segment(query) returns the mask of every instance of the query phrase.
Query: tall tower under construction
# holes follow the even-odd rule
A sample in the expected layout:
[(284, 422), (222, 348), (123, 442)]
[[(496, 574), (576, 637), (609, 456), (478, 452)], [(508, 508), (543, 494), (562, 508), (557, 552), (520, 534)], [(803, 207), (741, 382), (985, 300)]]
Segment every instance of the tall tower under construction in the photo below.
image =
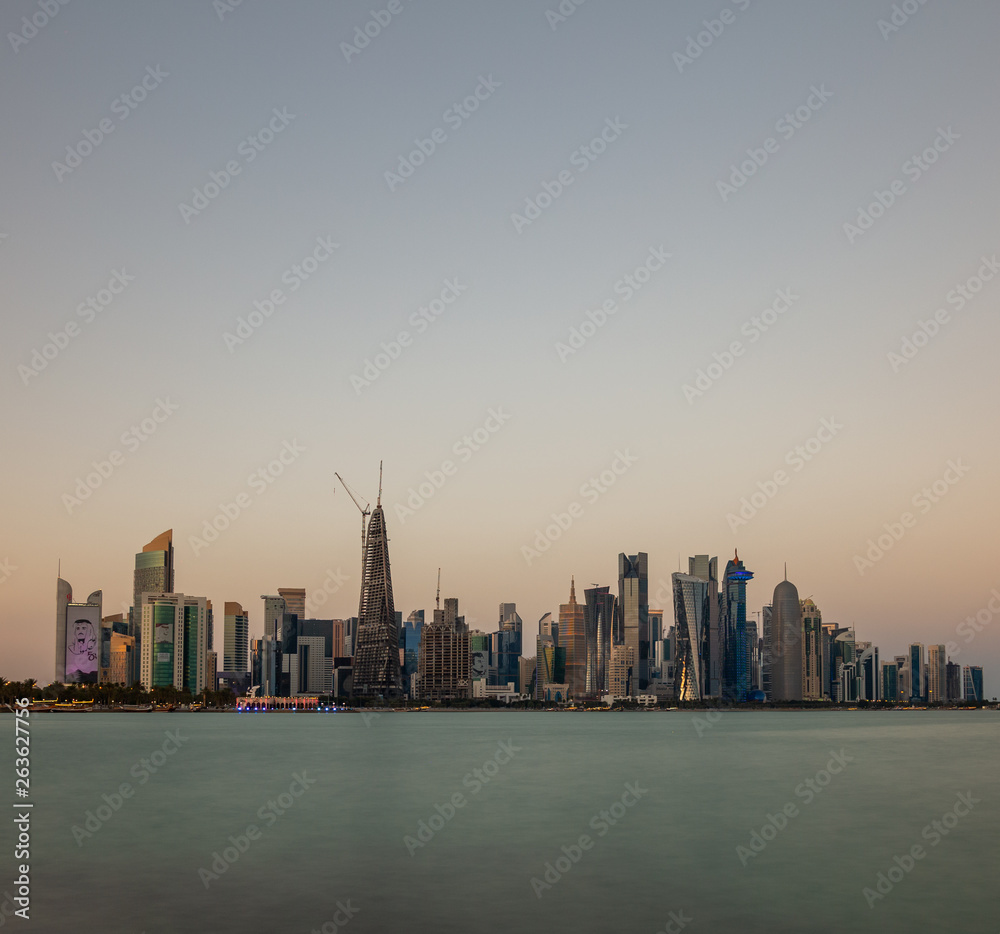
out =
[(399, 635), (394, 608), (387, 538), (384, 515), (379, 499), (368, 521), (364, 542), (362, 580), (353, 668), (353, 695), (358, 696), (399, 697), (402, 693), (402, 683), (399, 659)]

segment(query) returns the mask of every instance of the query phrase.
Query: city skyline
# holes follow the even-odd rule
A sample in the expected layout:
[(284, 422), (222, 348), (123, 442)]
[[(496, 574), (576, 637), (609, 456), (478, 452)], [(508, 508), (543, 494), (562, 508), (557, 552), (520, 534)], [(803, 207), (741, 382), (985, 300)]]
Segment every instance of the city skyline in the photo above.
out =
[[(821, 630), (828, 628), (856, 639), (856, 623), (823, 622), (822, 614), (810, 596), (800, 599), (796, 586), (787, 579), (787, 565), (783, 568), (784, 580), (776, 585), (772, 599), (759, 610), (749, 610), (745, 598), (746, 583), (755, 577), (736, 552), (727, 564), (722, 589), (718, 585), (718, 558), (703, 554), (687, 558), (689, 573), (672, 573), (669, 594), (661, 587), (653, 596), (667, 598), (666, 610), (648, 601), (646, 573), (649, 557), (643, 552), (632, 556), (619, 553), (619, 591), (608, 595), (610, 603), (601, 614), (611, 613), (610, 630), (619, 627), (621, 632), (607, 633), (615, 645), (607, 645), (602, 656), (603, 635), (598, 626), (591, 603), (611, 588), (597, 585), (585, 592), (586, 603), (575, 602), (575, 576), (570, 576), (570, 603), (558, 607), (558, 645), (567, 653), (566, 682), (570, 694), (578, 696), (600, 694), (595, 685), (608, 682), (595, 676), (601, 666), (610, 666), (614, 646), (630, 647), (633, 661), (639, 653), (640, 664), (634, 666), (635, 682), (629, 682), (632, 694), (646, 693), (645, 684), (658, 653), (650, 641), (650, 623), (645, 624), (645, 648), (637, 653), (640, 614), (658, 615), (661, 638), (677, 624), (674, 646), (677, 675), (671, 678), (681, 700), (720, 697), (737, 702), (746, 700), (753, 681), (751, 667), (763, 665), (760, 684), (768, 692), (798, 700), (821, 697), (822, 675), (812, 666), (821, 664)], [(356, 616), (354, 630), (349, 629), (350, 614), (339, 616), (328, 611), (326, 600), (337, 594), (323, 588), (310, 593), (304, 588), (278, 587), (281, 598), (262, 595), (261, 624), (259, 630), (250, 622), (254, 614), (235, 602), (226, 600), (223, 632), (224, 652), (212, 643), (212, 599), (207, 599), (208, 648), (220, 657), (219, 675), (235, 673), (224, 663), (239, 643), (245, 656), (253, 640), (273, 635), (282, 612), (293, 612), (302, 620), (334, 620), (342, 635), (351, 637), (344, 654), (354, 656), (361, 627)], [(516, 609), (517, 603), (500, 601), (496, 629), (458, 615), (458, 597), (445, 598), (445, 610), (434, 609), (434, 620), (452, 626), (458, 621), (458, 632), (488, 634), (484, 646), (495, 660), (510, 650), (502, 640), (504, 632), (516, 633), (516, 648), (499, 677), (500, 685), (508, 678), (518, 682), (517, 659), (522, 656), (522, 620)], [(364, 560), (372, 567), (371, 582), (362, 590), (362, 608), (366, 591), (388, 598), (386, 615), (375, 606), (373, 619), (403, 618), (403, 611), (392, 611), (392, 588), (387, 549), (388, 538), (380, 503), (368, 524), (365, 530)], [(921, 682), (931, 697), (944, 695), (945, 662), (957, 664), (960, 669), (976, 660), (981, 671), (984, 667), (981, 659), (970, 653), (958, 662), (963, 650), (958, 642), (932, 643), (919, 659), (911, 659), (906, 683)], [(101, 620), (102, 591), (91, 592), (86, 604), (72, 603), (72, 585), (60, 577), (57, 582), (56, 651), (56, 675), (65, 656), (61, 646), (67, 645), (68, 607), (96, 605), (97, 621)], [(172, 528), (158, 535), (136, 556), (137, 560), (153, 552), (148, 563), (172, 567)], [(540, 647), (547, 619), (556, 620), (548, 610), (539, 619), (535, 627)], [(793, 639), (774, 632), (769, 617), (775, 607), (779, 630), (793, 633)], [(939, 649), (936, 683), (928, 678), (932, 656)], [(142, 662), (141, 642), (138, 638), (131, 656), (136, 667)], [(881, 682), (877, 649), (869, 676)], [(393, 644), (400, 652), (404, 646), (401, 621)], [(406, 620), (424, 619), (425, 608), (412, 609)], [(129, 606), (121, 614), (103, 617), (107, 620), (130, 620)], [(757, 650), (749, 643), (739, 650), (749, 633), (761, 641)], [(960, 630), (967, 636), (974, 633), (975, 622), (970, 620)], [(915, 647), (924, 643), (909, 641), (906, 652), (911, 656)], [(393, 665), (402, 667), (403, 659), (392, 652)], [(858, 648), (875, 644), (871, 639), (861, 639)], [(376, 622), (373, 632), (383, 630), (386, 624)], [(398, 683), (398, 676), (389, 675), (388, 683)], [(891, 657), (888, 651), (881, 654), (884, 663)], [(629, 678), (633, 677), (633, 662), (629, 662)], [(747, 615), (757, 617), (763, 624), (747, 619)], [(248, 670), (246, 665), (236, 667), (236, 672)], [(440, 574), (436, 602), (440, 602)], [(372, 646), (376, 646), (384, 636), (377, 636)], [(772, 637), (777, 640), (771, 649), (768, 640)], [(789, 616), (788, 626), (782, 622), (783, 615)], [(644, 651), (647, 666), (640, 665)], [(167, 551), (153, 551), (165, 544)], [(1000, 612), (1000, 593), (995, 597)], [(530, 636), (523, 645), (530, 649)], [(759, 650), (763, 658), (754, 661)], [(136, 625), (137, 636), (143, 626)], [(537, 664), (537, 657), (527, 656)], [(665, 677), (666, 667), (658, 677)]]

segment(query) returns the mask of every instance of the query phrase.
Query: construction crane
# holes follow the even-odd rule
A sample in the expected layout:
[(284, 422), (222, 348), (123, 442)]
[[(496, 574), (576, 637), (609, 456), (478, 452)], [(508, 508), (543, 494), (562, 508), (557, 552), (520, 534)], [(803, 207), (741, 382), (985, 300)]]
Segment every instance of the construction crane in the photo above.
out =
[(344, 487), (361, 514), (361, 538), (362, 560), (362, 569), (364, 568), (366, 537), (366, 519), (371, 513), (370, 505), (366, 502), (364, 507), (361, 506), (359, 500), (339, 474), (335, 472), (335, 475)]

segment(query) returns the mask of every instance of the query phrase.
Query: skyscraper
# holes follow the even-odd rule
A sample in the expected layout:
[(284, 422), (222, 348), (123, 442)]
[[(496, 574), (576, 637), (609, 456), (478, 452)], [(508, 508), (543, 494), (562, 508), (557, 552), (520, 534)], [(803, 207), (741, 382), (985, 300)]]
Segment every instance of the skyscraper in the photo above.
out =
[[(536, 661), (535, 698), (539, 700), (564, 700), (566, 684), (566, 648), (559, 646), (559, 625), (548, 612), (539, 621), (539, 631), (536, 643)], [(560, 686), (553, 689), (553, 685)]]
[(908, 663), (910, 684), (911, 700), (920, 703), (926, 699), (926, 673), (924, 644), (914, 643), (909, 646), (908, 657)]
[(944, 645), (928, 645), (927, 672), (927, 703), (941, 703), (947, 700), (947, 693), (946, 666), (947, 662), (946, 649)]
[(962, 698), (961, 679), (961, 666), (954, 662), (948, 661), (946, 667), (946, 699), (949, 701), (960, 701)]
[(281, 627), (284, 614), (289, 611), (284, 597), (271, 595), (260, 595), (264, 603), (264, 619), (263, 624), (265, 637), (276, 638)]
[(492, 649), (491, 653), (496, 672), (494, 680), (496, 685), (505, 686), (510, 683), (514, 683), (518, 692), (524, 689), (520, 685), (522, 642), (522, 621), (516, 610), (515, 603), (501, 603), (500, 608), (499, 630), (491, 634)]
[(810, 597), (800, 602), (803, 632), (802, 649), (803, 658), (802, 667), (803, 674), (802, 697), (808, 700), (820, 700), (824, 697), (823, 686), (823, 637), (822, 614)]
[(575, 594), (575, 579), (571, 577), (571, 589), (568, 603), (560, 605), (559, 618), (560, 643), (566, 650), (566, 679), (571, 697), (575, 699), (583, 697), (587, 691), (587, 644), (584, 605), (578, 603)]
[(633, 676), (631, 686), (632, 696), (647, 690), (648, 682), (649, 639), (648, 622), (648, 555), (641, 552), (635, 555), (619, 554), (619, 612), (622, 620), (623, 644), (633, 649)]
[(197, 695), (204, 691), (209, 680), (207, 638), (207, 598), (173, 593), (143, 593), (140, 606), (142, 641), (140, 664), (142, 686), (147, 690), (162, 686), (171, 686)]
[(771, 701), (802, 701), (803, 659), (802, 643), (803, 639), (801, 612), (798, 590), (787, 578), (776, 586), (772, 600), (771, 641), (767, 647), (771, 668)]
[(102, 606), (102, 591), (91, 592), (85, 603), (74, 603), (70, 584), (59, 576), (57, 580), (55, 650), (55, 681), (62, 683), (76, 683), (97, 684), (99, 679)]
[(172, 542), (172, 529), (168, 529), (142, 547), (142, 552), (135, 554), (135, 567), (133, 579), (133, 599), (132, 630), (130, 634), (135, 637), (135, 661), (136, 665), (132, 680), (138, 680), (141, 661), (141, 610), (143, 593), (172, 593), (174, 589), (174, 550)]
[(354, 654), (353, 693), (357, 696), (399, 696), (403, 690), (399, 660), (399, 636), (394, 609), (387, 538), (384, 516), (380, 498), (368, 522), (365, 540), (365, 552), (358, 620), (358, 631)]
[(306, 592), (304, 588), (278, 588), (278, 595), (285, 601), (285, 612), (294, 613), (300, 619), (306, 619), (306, 610), (305, 606)]
[(586, 692), (588, 696), (598, 698), (608, 693), (609, 689), (608, 680), (612, 646), (612, 638), (616, 614), (616, 596), (610, 593), (610, 586), (600, 586), (585, 590), (585, 621), (587, 656), (586, 681)]
[(689, 557), (689, 575), (700, 579), (706, 582), (709, 602), (708, 614), (704, 623), (704, 645), (701, 656), (702, 660), (702, 674), (701, 687), (702, 697), (716, 697), (721, 695), (723, 684), (723, 651), (725, 640), (720, 628), (720, 600), (718, 576), (718, 558), (707, 555), (696, 555)]
[[(719, 624), (721, 648), (723, 660), (723, 696), (738, 702), (745, 702), (753, 684), (753, 660), (757, 653), (748, 635), (746, 586), (754, 575), (745, 566), (734, 550), (734, 558), (727, 562), (722, 583), (722, 590), (719, 596)], [(752, 641), (756, 640), (756, 626)]]
[(445, 601), (445, 610), (435, 609), (432, 623), (424, 626), (418, 654), (418, 693), (421, 698), (432, 700), (442, 700), (466, 698), (471, 695), (469, 632), (463, 617), (458, 616), (458, 598), (450, 598)]
[(704, 696), (705, 674), (705, 657), (708, 647), (708, 624), (710, 617), (710, 582), (700, 577), (675, 571), (672, 575), (676, 647), (674, 663), (674, 681), (676, 698), (683, 701), (701, 700)]
[(983, 689), (983, 674), (981, 666), (964, 666), (963, 671), (963, 686), (964, 700), (974, 702), (980, 702), (984, 700)]
[(224, 625), (223, 670), (227, 672), (236, 672), (243, 673), (249, 671), (248, 649), (249, 635), (249, 616), (239, 603), (227, 601), (224, 606)]

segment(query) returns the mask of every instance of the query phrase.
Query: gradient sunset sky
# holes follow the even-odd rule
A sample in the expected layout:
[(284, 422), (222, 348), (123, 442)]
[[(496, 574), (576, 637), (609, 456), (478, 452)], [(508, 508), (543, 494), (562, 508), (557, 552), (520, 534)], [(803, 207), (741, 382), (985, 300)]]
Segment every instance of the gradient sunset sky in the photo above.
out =
[[(4, 382), (0, 583), (4, 678), (52, 681), (57, 560), (77, 599), (103, 588), (106, 615), (131, 602), (133, 554), (165, 528), (175, 529), (176, 590), (250, 608), (252, 637), (262, 632), (262, 595), (290, 586), (315, 591), (332, 571), (349, 579), (316, 615), (354, 616), (359, 590), (359, 516), (333, 471), (374, 504), (381, 459), (396, 608), (432, 610), (437, 573), (474, 628), (496, 629), (498, 602), (517, 602), (531, 656), (536, 619), (592, 583), (617, 585), (617, 553), (649, 552), (651, 604), (669, 611), (669, 575), (692, 554), (740, 555), (757, 577), (748, 588), (751, 612), (768, 601), (783, 572), (834, 621), (877, 643), (886, 661), (912, 641), (957, 644), (960, 664), (983, 664), (990, 698), (1000, 662), (1000, 574), (997, 570), (998, 231), (998, 4), (984, 0), (920, 5), (864, 2), (586, 3), (560, 20), (557, 0), (518, 2), (384, 2), (72, 2), (45, 23), (37, 2), (10, 0), (0, 14), (0, 115), (4, 128), (0, 263), (5, 285), (0, 370)], [(206, 525), (241, 494), (247, 504), (208, 547), (198, 547)], [(407, 499), (448, 460), (456, 467), (417, 509)], [(113, 466), (84, 500), (75, 491), (98, 462)], [(526, 551), (562, 513), (564, 526), (536, 556)], [(956, 627), (981, 610), (983, 630), (969, 640)], [(617, 461), (620, 473), (602, 492), (588, 485)], [(251, 480), (285, 449), (281, 475)], [(867, 567), (870, 540), (892, 545)], [(311, 256), (309, 278), (288, 270)]]

